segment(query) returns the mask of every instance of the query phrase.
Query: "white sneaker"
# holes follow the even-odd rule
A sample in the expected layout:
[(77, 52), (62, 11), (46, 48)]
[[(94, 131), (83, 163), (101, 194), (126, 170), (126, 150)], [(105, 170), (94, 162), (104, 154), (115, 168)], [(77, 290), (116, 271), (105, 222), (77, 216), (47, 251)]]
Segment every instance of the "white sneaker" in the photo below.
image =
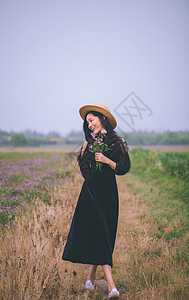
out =
[(115, 288), (111, 289), (113, 290), (108, 294), (108, 299), (111, 299), (113, 300), (116, 299), (114, 300), (119, 299), (120, 294), (118, 290)]
[(85, 284), (85, 289), (92, 290), (96, 289), (95, 288), (94, 284), (92, 284), (91, 280), (87, 280)]

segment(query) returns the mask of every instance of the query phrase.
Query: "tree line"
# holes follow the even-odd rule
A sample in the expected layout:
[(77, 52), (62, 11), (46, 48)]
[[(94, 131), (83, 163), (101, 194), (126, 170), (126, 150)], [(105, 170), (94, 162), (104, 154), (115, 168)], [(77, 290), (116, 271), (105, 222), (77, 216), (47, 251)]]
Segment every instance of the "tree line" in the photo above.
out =
[[(7, 146), (35, 146), (48, 145), (71, 144), (77, 144), (80, 142), (84, 141), (84, 135), (82, 131), (76, 131), (72, 130), (66, 137), (61, 137), (59, 133), (54, 131), (50, 132), (47, 134), (39, 133), (36, 131), (27, 130), (24, 132), (19, 133), (0, 130), (0, 147)], [(126, 140), (129, 145), (189, 145), (189, 131), (183, 131), (175, 132), (167, 131), (162, 133), (150, 132), (152, 133), (144, 132), (130, 132), (132, 133), (116, 132)]]

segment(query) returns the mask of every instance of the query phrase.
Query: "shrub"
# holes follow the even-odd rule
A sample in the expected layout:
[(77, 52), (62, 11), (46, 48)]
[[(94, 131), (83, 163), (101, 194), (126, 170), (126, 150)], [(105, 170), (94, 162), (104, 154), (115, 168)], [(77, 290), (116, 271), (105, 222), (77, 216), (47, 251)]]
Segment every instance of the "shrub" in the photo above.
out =
[(12, 134), (11, 138), (11, 142), (12, 146), (16, 147), (20, 147), (18, 146), (22, 147), (27, 145), (27, 139), (24, 134), (23, 134), (16, 133)]

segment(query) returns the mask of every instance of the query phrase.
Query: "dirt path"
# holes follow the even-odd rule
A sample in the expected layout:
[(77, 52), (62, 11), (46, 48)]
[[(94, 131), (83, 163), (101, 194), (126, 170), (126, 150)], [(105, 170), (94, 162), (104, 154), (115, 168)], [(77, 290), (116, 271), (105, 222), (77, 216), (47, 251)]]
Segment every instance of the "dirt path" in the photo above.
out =
[[(46, 152), (59, 152), (72, 153), (76, 153), (81, 150), (80, 149), (83, 144), (83, 142), (82, 142), (77, 145), (68, 145), (64, 144), (60, 146), (54, 145), (56, 146), (50, 146), (52, 145), (47, 146), (31, 147), (0, 147), (0, 152), (5, 153), (16, 152), (27, 153)], [(163, 150), (167, 149), (172, 150), (189, 150), (189, 145), (133, 145), (129, 145), (129, 150), (140, 147), (144, 149), (159, 150)]]
[(128, 175), (125, 176), (117, 176), (117, 180), (119, 195), (119, 205), (120, 203), (118, 228), (116, 240), (116, 244), (114, 252), (114, 265), (116, 270), (115, 275), (115, 279), (120, 285), (120, 291), (124, 291), (123, 292), (120, 299), (128, 299), (127, 292), (130, 290), (129, 283), (131, 279), (130, 267), (130, 263), (131, 251), (133, 251), (134, 243), (133, 245), (133, 240), (138, 232), (145, 231), (145, 227), (143, 229), (140, 221), (140, 217), (145, 209), (145, 205), (139, 201), (139, 195), (133, 193), (129, 185), (130, 181)]

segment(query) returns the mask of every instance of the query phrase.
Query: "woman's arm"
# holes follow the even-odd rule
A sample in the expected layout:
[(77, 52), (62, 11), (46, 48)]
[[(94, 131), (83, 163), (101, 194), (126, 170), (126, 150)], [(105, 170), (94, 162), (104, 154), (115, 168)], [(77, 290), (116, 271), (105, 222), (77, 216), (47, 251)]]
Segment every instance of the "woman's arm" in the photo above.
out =
[(108, 159), (108, 163), (107, 163), (114, 171), (116, 168), (116, 163), (110, 159)]
[(101, 153), (95, 153), (95, 160), (109, 165), (115, 172), (116, 175), (123, 175), (127, 173), (130, 170), (131, 164), (128, 152), (128, 149), (126, 141), (123, 138), (122, 141), (118, 147), (119, 154), (119, 158), (118, 162), (115, 162), (105, 156)]
[(89, 166), (88, 162), (89, 154), (86, 150), (85, 152), (88, 142), (85, 141), (84, 145), (81, 148), (80, 152), (77, 157), (78, 164), (83, 177), (86, 178), (88, 176), (89, 172)]
[(87, 146), (88, 142), (86, 141), (85, 141), (81, 151), (81, 156), (82, 156)]
[(122, 142), (119, 146), (119, 159), (117, 163), (116, 164), (115, 174), (118, 175), (123, 175), (130, 171), (131, 165), (131, 163), (130, 158), (128, 153), (128, 149), (126, 141), (123, 139), (122, 138)]

